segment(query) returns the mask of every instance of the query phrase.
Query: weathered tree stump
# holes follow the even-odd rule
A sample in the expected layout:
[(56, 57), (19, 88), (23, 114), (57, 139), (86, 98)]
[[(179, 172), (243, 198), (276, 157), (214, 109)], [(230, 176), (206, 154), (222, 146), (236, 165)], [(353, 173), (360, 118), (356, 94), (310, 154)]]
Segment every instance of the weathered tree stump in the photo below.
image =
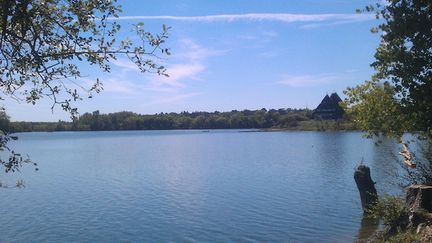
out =
[(406, 201), (409, 208), (411, 212), (420, 211), (426, 211), (430, 213), (432, 213), (432, 186), (422, 185), (412, 185), (408, 187), (406, 197)]
[(378, 200), (377, 193), (375, 186), (375, 182), (372, 179), (370, 175), (370, 168), (364, 165), (360, 165), (360, 167), (359, 165), (354, 173), (354, 178), (358, 188), (360, 195), (363, 211), (366, 213), (369, 208)]

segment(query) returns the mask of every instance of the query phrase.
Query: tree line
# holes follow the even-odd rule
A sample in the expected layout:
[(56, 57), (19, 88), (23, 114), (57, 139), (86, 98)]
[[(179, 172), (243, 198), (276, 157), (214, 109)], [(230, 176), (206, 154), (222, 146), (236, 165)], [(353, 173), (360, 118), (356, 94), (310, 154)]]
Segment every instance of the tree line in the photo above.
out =
[(294, 128), (300, 126), (302, 122), (313, 120), (312, 115), (312, 110), (306, 109), (272, 109), (268, 110), (263, 108), (258, 110), (247, 110), (239, 111), (235, 110), (227, 112), (192, 112), (170, 113), (161, 113), (150, 115), (143, 115), (127, 111), (105, 114), (95, 111), (91, 113), (84, 113), (72, 122), (63, 121), (53, 122), (11, 122), (5, 113), (0, 120), (0, 125), (4, 127), (3, 129), (13, 132), (54, 131), (100, 131), (123, 130), (158, 130), (181, 129), (225, 129), (278, 128)]

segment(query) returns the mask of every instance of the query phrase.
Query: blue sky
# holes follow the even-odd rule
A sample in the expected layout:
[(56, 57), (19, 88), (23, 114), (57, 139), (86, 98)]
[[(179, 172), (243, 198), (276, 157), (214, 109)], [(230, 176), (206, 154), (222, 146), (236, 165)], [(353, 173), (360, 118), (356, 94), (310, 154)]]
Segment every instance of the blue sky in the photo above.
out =
[[(123, 27), (119, 39), (129, 36), (133, 38), (133, 34), (129, 31), (134, 23), (143, 22), (148, 30), (156, 32), (165, 24), (172, 27), (167, 45), (172, 51), (172, 55), (162, 60), (168, 70), (169, 78), (159, 77), (155, 75), (139, 73), (134, 65), (126, 59), (121, 57), (114, 63), (112, 72), (107, 74), (83, 67), (84, 80), (92, 80), (99, 77), (104, 85), (104, 91), (93, 98), (76, 103), (81, 113), (97, 110), (106, 113), (126, 110), (144, 114), (164, 112), (199, 111), (223, 111), (268, 108), (315, 108), (326, 93), (337, 92), (341, 94), (346, 87), (358, 84), (369, 78), (373, 71), (369, 66), (373, 61), (373, 55), (380, 36), (371, 34), (369, 29), (378, 23), (372, 16), (354, 14), (355, 10), (376, 1), (314, 0), (304, 0), (300, 1), (282, 0), (259, 1), (255, 0), (183, 1), (178, 0), (164, 1), (149, 0), (145, 1), (119, 1), (124, 8), (119, 22)], [(60, 119), (67, 120), (69, 115), (57, 108), (51, 113), (50, 100), (46, 99), (35, 106), (12, 100), (6, 100), (5, 106), (12, 120), (55, 121)]]

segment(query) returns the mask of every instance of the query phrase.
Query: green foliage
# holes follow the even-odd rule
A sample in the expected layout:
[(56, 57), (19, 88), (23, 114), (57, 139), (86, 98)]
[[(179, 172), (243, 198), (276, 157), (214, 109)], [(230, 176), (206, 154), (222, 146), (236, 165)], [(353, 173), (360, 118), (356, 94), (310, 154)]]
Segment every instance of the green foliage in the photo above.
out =
[(432, 2), (423, 0), (391, 0), (384, 5), (378, 4), (366, 7), (364, 11), (375, 13), (377, 18), (383, 20), (380, 25), (372, 29), (372, 33), (380, 33), (381, 41), (375, 53), (375, 61), (371, 65), (375, 70), (372, 81), (348, 90), (347, 108), (352, 110), (353, 119), (365, 130), (375, 133), (380, 130), (384, 132), (398, 136), (407, 131), (415, 131), (420, 132), (429, 140), (432, 136), (432, 70)]
[[(30, 159), (23, 156), (19, 153), (13, 150), (8, 147), (8, 143), (12, 140), (17, 140), (16, 136), (11, 135), (12, 126), (9, 120), (9, 116), (4, 112), (4, 109), (0, 108), (0, 163), (4, 168), (5, 172), (11, 172), (20, 171), (20, 168), (25, 164), (31, 163)], [(33, 165), (38, 166), (34, 162)], [(38, 170), (38, 168), (35, 169)]]
[[(5, 172), (13, 172), (20, 171), (20, 168), (24, 165), (22, 164), (32, 163), (28, 158), (23, 157), (20, 153), (18, 153), (15, 151), (10, 149), (7, 144), (12, 140), (16, 140), (18, 138), (14, 136), (13, 136), (6, 132), (0, 131), (0, 163), (4, 168)], [(6, 154), (5, 156), (5, 152), (9, 152)], [(36, 166), (38, 165), (34, 163), (33, 163)], [(36, 170), (38, 170), (37, 167)]]
[(77, 109), (72, 106), (72, 102), (82, 99), (83, 93), (88, 97), (92, 97), (92, 92), (101, 92), (102, 84), (97, 78), (94, 84), (89, 87), (84, 87), (79, 81), (82, 76), (78, 65), (93, 65), (106, 72), (111, 71), (110, 62), (114, 61), (119, 55), (123, 55), (135, 63), (142, 72), (154, 72), (161, 75), (166, 75), (164, 66), (157, 64), (157, 54), (171, 54), (167, 48), (162, 48), (162, 44), (167, 40), (169, 27), (163, 26), (162, 33), (155, 35), (145, 30), (143, 24), (135, 24), (135, 31), (140, 40), (135, 44), (128, 39), (117, 43), (116, 34), (120, 29), (120, 25), (114, 21), (121, 11), (121, 7), (111, 0), (66, 1), (54, 0), (25, 0), (21, 1), (9, 0), (0, 0), (0, 86), (4, 94), (34, 104), (44, 97), (49, 97), (53, 102), (53, 107), (58, 104), (74, 118), (77, 114)]
[[(57, 104), (64, 110), (70, 113), (72, 120), (76, 120), (78, 112), (73, 103), (86, 97), (91, 98), (94, 93), (98, 93), (103, 89), (102, 84), (98, 78), (89, 87), (81, 80), (82, 76), (80, 69), (83, 65), (96, 67), (105, 72), (110, 72), (111, 68), (110, 63), (122, 55), (135, 63), (141, 72), (149, 72), (167, 76), (165, 67), (159, 63), (159, 55), (170, 55), (169, 49), (162, 47), (168, 37), (169, 27), (163, 26), (161, 33), (155, 35), (145, 30), (143, 22), (133, 26), (138, 39), (137, 44), (128, 39), (120, 41), (116, 40), (116, 34), (120, 29), (120, 25), (115, 21), (122, 8), (113, 0), (88, 0), (84, 1), (68, 0), (0, 0), (0, 88), (4, 95), (22, 101), (33, 104), (37, 103), (41, 98), (49, 98), (52, 102), (52, 110)], [(17, 171), (25, 163), (30, 163), (30, 159), (24, 159), (20, 154), (8, 149), (7, 142), (15, 138), (8, 134), (11, 129), (22, 131), (31, 131), (38, 130), (55, 131), (71, 130), (70, 124), (59, 121), (53, 128), (50, 124), (16, 123), (10, 128), (9, 119), (1, 108), (0, 110), (0, 151), (9, 152), (9, 156), (4, 159), (5, 153), (1, 153), (0, 164), (4, 166), (6, 172)], [(85, 129), (78, 124), (73, 123), (73, 129)]]
[[(415, 133), (417, 137), (426, 140), (432, 144), (432, 30), (432, 2), (423, 0), (392, 0), (383, 5), (378, 3), (374, 6), (367, 6), (362, 12), (370, 12), (375, 13), (376, 17), (381, 20), (381, 24), (372, 29), (372, 33), (380, 33), (381, 41), (374, 56), (376, 60), (370, 65), (376, 70), (371, 79), (363, 84), (352, 88), (348, 88), (345, 92), (348, 98), (344, 102), (348, 116), (359, 128), (368, 132), (368, 137), (380, 134), (396, 138), (401, 142), (403, 134), (408, 132)], [(419, 163), (414, 171), (407, 168), (407, 178), (411, 183), (422, 182), (430, 183), (432, 176), (432, 159), (414, 162)]]
[(388, 136), (400, 138), (403, 134), (405, 132), (413, 129), (409, 120), (409, 119), (403, 111), (403, 107), (395, 97), (395, 91), (389, 83), (380, 84), (379, 82), (368, 81), (363, 84), (357, 86), (353, 88), (348, 88), (344, 92), (347, 97), (343, 104), (345, 108), (347, 116), (361, 129), (368, 132), (368, 136), (370, 137), (374, 135), (377, 136), (381, 134)]
[(303, 113), (298, 113), (286, 114), (282, 115), (279, 117), (278, 118), (280, 126), (280, 127), (285, 128), (291, 128), (298, 127), (300, 124), (300, 122), (310, 120), (309, 116), (308, 118), (306, 112), (301, 112)]
[(421, 242), (421, 235), (419, 234), (417, 234), (411, 230), (407, 230), (403, 232), (398, 232), (397, 234), (390, 237), (385, 237), (383, 236), (374, 241), (376, 243), (406, 243), (417, 242)]
[(10, 129), (10, 117), (7, 115), (5, 111), (0, 109), (0, 131), (9, 131)]
[(98, 111), (91, 113), (85, 113), (72, 122), (60, 121), (56, 123), (42, 122), (14, 122), (10, 124), (14, 132), (42, 131), (82, 131), (90, 130), (94, 131), (109, 130), (154, 130), (177, 129), (239, 129), (262, 128), (260, 129), (272, 128), (294, 130), (353, 130), (354, 128), (351, 123), (344, 121), (328, 121), (314, 120), (310, 117), (311, 111), (300, 109), (272, 109), (268, 110), (262, 109), (253, 111), (249, 110), (239, 111), (234, 110), (229, 112), (199, 112), (163, 113), (151, 115), (143, 115), (125, 111), (121, 112), (106, 114), (102, 114)]
[(416, 130), (425, 131), (430, 132), (432, 121), (432, 74), (431, 70), (432, 64), (432, 2), (423, 0), (393, 0), (387, 5), (376, 9), (376, 13), (384, 20), (384, 23), (378, 26), (378, 30), (381, 35), (381, 42), (375, 54), (375, 61), (372, 65), (376, 71), (374, 78), (380, 80), (386, 79), (390, 81), (395, 89), (396, 95), (404, 109), (402, 110), (411, 116)]
[(382, 219), (384, 224), (388, 226), (396, 226), (401, 218), (408, 213), (403, 199), (399, 197), (395, 196), (386, 195), (380, 199), (366, 212), (368, 213), (367, 217), (378, 219)]

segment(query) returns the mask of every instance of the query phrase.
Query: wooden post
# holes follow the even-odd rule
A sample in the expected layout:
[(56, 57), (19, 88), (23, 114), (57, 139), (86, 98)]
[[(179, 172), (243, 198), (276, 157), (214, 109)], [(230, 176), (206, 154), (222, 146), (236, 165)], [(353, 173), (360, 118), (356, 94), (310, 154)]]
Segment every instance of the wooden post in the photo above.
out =
[(375, 183), (372, 179), (370, 175), (370, 168), (364, 165), (359, 165), (354, 173), (354, 178), (358, 188), (360, 195), (363, 210), (366, 214), (367, 210), (378, 200), (377, 193), (375, 187)]

